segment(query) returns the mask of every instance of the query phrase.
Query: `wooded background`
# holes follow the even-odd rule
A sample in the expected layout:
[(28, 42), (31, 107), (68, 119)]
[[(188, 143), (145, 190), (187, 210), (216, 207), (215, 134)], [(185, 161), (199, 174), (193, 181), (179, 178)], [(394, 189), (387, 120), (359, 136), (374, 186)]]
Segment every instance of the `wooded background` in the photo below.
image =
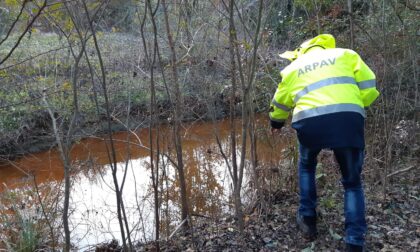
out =
[[(99, 0), (6, 0), (0, 2), (0, 158), (7, 161), (26, 153), (40, 151), (56, 145), (60, 152), (65, 172), (63, 214), (59, 225), (55, 224), (52, 216), (45, 214), (51, 239), (47, 243), (53, 250), (61, 245), (66, 252), (71, 249), (70, 232), (68, 221), (72, 163), (69, 154), (72, 144), (87, 135), (107, 135), (111, 168), (113, 172), (122, 245), (125, 250), (132, 250), (135, 242), (130, 239), (130, 228), (124, 213), (123, 182), (117, 179), (117, 161), (111, 132), (124, 130), (135, 135), (135, 129), (149, 127), (150, 141), (146, 146), (150, 152), (150, 174), (154, 189), (156, 241), (161, 239), (160, 209), (163, 200), (159, 190), (162, 176), (161, 161), (167, 157), (176, 169), (180, 187), (181, 222), (186, 230), (191, 225), (191, 207), (187, 194), (180, 129), (183, 122), (229, 118), (231, 127), (229, 147), (218, 146), (232, 179), (234, 208), (239, 232), (244, 232), (244, 218), (242, 195), (244, 169), (249, 168), (255, 172), (254, 182), (258, 194), (263, 195), (266, 190), (266, 180), (258, 176), (257, 140), (261, 136), (255, 123), (255, 113), (266, 113), (273, 94), (280, 80), (279, 72), (289, 63), (278, 56), (282, 51), (294, 49), (305, 40), (322, 33), (329, 33), (335, 36), (338, 47), (350, 48), (358, 52), (376, 74), (380, 96), (375, 104), (367, 110), (366, 141), (366, 165), (370, 177), (380, 185), (383, 198), (394, 181), (394, 175), (417, 170), (419, 151), (418, 131), (419, 104), (418, 37), (420, 33), (418, 24), (420, 7), (417, 1), (403, 0), (378, 1), (346, 0), (301, 0), (275, 1), (253, 0), (159, 0)], [(159, 149), (159, 129), (163, 124), (172, 126), (173, 151)], [(289, 136), (292, 154), (296, 155), (295, 141)], [(10, 240), (18, 244), (19, 235), (8, 235)], [(64, 228), (64, 241), (57, 229)]]

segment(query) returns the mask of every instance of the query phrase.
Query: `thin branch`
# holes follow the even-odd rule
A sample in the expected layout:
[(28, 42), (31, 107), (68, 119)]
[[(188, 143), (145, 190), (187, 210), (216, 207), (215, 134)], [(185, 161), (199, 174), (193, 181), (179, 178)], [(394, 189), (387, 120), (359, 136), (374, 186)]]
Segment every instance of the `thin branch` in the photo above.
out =
[(420, 11), (420, 8), (417, 8), (416, 4), (414, 3), (412, 3), (408, 0), (399, 0), (399, 3), (403, 5), (407, 8), (413, 11)]
[[(134, 144), (136, 143), (129, 142), (130, 145), (132, 145), (143, 148), (150, 151), (151, 150), (150, 148), (145, 146), (142, 142), (138, 135), (138, 134), (129, 128), (129, 127), (116, 117), (112, 116), (112, 119), (124, 126), (129, 133), (136, 137), (136, 138), (139, 143), (140, 144)], [(177, 163), (167, 154), (163, 154), (165, 153), (161, 154), (166, 157), (172, 164), (176, 169), (177, 167)], [(113, 139), (113, 141), (118, 142), (122, 142), (127, 143), (127, 141), (123, 140)], [(105, 140), (105, 139), (97, 137), (92, 137), (90, 138), (102, 139), (100, 140)], [(155, 153), (157, 153), (156, 151)]]
[(413, 165), (414, 166), (411, 166), (407, 168), (398, 170), (394, 172), (387, 175), (387, 178), (389, 178), (396, 175), (409, 171), (413, 169), (418, 169), (418, 167)]
[(225, 163), (228, 169), (229, 175), (230, 175), (232, 179), (233, 177), (232, 168), (230, 164), (227, 156), (224, 152), (222, 146), (219, 136), (216, 133), (215, 135), (217, 144), (219, 148), (219, 150), (222, 156), (225, 161)]
[(171, 234), (168, 239), (168, 240), (172, 238), (179, 229), (188, 221), (188, 217), (184, 219), (176, 228)]
[(52, 242), (52, 248), (54, 252), (55, 250), (55, 236), (53, 227), (49, 218), (48, 217), (46, 210), (46, 209), (42, 200), (41, 195), (39, 191), (38, 183), (36, 181), (36, 177), (34, 173), (33, 175), (33, 180), (36, 191), (35, 191), (38, 198), (39, 203), (41, 207), (42, 213), (44, 216), (48, 226), (50, 230)]
[(69, 48), (69, 46), (63, 46), (63, 47), (52, 49), (48, 51), (40, 53), (36, 55), (32, 56), (14, 64), (3, 67), (0, 67), (0, 71), (2, 70), (6, 70), (17, 66), (22, 64), (31, 60), (33, 60), (41, 56), (54, 52)]
[(27, 26), (23, 33), (22, 33), (13, 47), (9, 52), (0, 62), (0, 66), (10, 57), (19, 45), (21, 42), (23, 38), (32, 26), (36, 19), (41, 15), (42, 11), (46, 8), (47, 4), (47, 0), (45, 0), (43, 4), (40, 8), (38, 12)]
[(4, 43), (9, 37), (16, 24), (19, 20), (23, 12), (25, 6), (27, 2), (28, 1), (24, 1), (18, 15), (12, 24), (7, 33), (5, 37), (5, 38), (0, 41), (0, 45)]
[[(23, 101), (18, 103), (15, 103), (3, 106), (0, 106), (0, 110), (7, 110), (12, 107), (22, 105), (34, 103), (38, 100), (43, 98), (42, 94), (41, 96), (36, 97), (26, 100)], [(46, 96), (53, 95), (51, 94), (56, 94), (64, 91), (60, 90), (58, 91), (47, 93), (45, 93)]]

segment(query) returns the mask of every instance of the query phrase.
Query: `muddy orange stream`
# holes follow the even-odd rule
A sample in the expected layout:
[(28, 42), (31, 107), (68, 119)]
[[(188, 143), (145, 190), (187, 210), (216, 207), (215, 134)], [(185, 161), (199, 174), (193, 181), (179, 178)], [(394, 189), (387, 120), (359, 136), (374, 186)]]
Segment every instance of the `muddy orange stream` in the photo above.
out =
[[(72, 174), (72, 198), (71, 202), (73, 209), (71, 220), (75, 226), (73, 240), (75, 244), (87, 245), (98, 243), (113, 237), (118, 237), (118, 223), (115, 219), (115, 207), (112, 178), (110, 171), (108, 149), (110, 148), (109, 141), (97, 137), (85, 138), (72, 146), (71, 153), (73, 166), (77, 168)], [(185, 124), (181, 132), (183, 137), (183, 155), (189, 196), (192, 210), (196, 213), (207, 215), (213, 215), (221, 212), (221, 199), (227, 200), (230, 193), (230, 180), (227, 166), (216, 141), (217, 134), (225, 154), (230, 157), (229, 139), (230, 133), (229, 120), (223, 120), (215, 123), (209, 122), (200, 122)], [(149, 133), (147, 129), (136, 131), (136, 135), (127, 132), (113, 134), (118, 166), (118, 176), (121, 181), (124, 176), (124, 171), (128, 171), (124, 189), (124, 199), (127, 210), (128, 220), (136, 226), (140, 216), (150, 220), (142, 222), (143, 227), (137, 239), (147, 239), (145, 233), (153, 234), (153, 214), (150, 194), (149, 147)], [(54, 181), (60, 182), (64, 175), (62, 162), (58, 151), (54, 148), (49, 151), (27, 155), (18, 160), (0, 165), (0, 192), (28, 185), (34, 185), (34, 179), (40, 185)], [(259, 167), (271, 168), (277, 164), (282, 145), (280, 139), (275, 139), (267, 134), (268, 119), (264, 116), (257, 117), (256, 122), (257, 131), (260, 139), (257, 144)], [(162, 158), (160, 166), (164, 169), (169, 182), (162, 186), (161, 190), (166, 192), (165, 198), (173, 203), (165, 207), (175, 209), (179, 198), (179, 191), (175, 169), (166, 158)], [(159, 144), (161, 151), (167, 153), (172, 159), (176, 160), (172, 149), (170, 128), (165, 126), (152, 132), (159, 135)], [(167, 215), (164, 219), (177, 219)], [(246, 176), (253, 176), (251, 170)], [(240, 128), (239, 120), (236, 125)]]
[[(28, 175), (35, 175), (36, 183), (42, 183), (54, 180), (59, 181), (63, 179), (64, 173), (62, 161), (56, 147), (48, 151), (27, 155), (16, 161), (12, 161), (5, 163), (0, 163), (0, 192), (4, 190), (6, 186), (10, 189), (24, 185), (27, 183), (33, 183), (32, 176)], [(220, 157), (218, 148), (215, 138), (217, 133), (222, 141), (226, 141), (229, 133), (229, 124), (227, 119), (216, 123), (195, 123), (185, 126), (182, 132), (183, 138), (183, 151), (184, 157), (187, 161), (187, 169), (193, 169), (196, 165), (197, 151), (204, 158), (216, 155)], [(117, 162), (122, 162), (127, 159), (135, 159), (147, 157), (150, 153), (148, 149), (149, 145), (149, 134), (147, 129), (143, 129), (136, 132), (141, 142), (132, 134), (124, 132), (113, 134), (114, 143), (117, 154)], [(96, 164), (104, 166), (110, 163), (107, 148), (111, 148), (107, 145), (106, 136), (102, 138), (96, 137), (83, 139), (78, 143), (73, 145), (71, 152), (72, 161), (95, 160)], [(273, 163), (276, 159), (276, 153), (282, 146), (275, 146), (275, 148), (266, 142), (258, 145), (258, 157), (261, 162), (266, 163)], [(159, 130), (161, 146), (164, 150), (170, 150), (170, 142), (171, 134), (168, 127), (164, 127)], [(267, 120), (261, 116), (257, 119), (258, 127), (265, 127)], [(138, 146), (143, 144), (146, 148)]]

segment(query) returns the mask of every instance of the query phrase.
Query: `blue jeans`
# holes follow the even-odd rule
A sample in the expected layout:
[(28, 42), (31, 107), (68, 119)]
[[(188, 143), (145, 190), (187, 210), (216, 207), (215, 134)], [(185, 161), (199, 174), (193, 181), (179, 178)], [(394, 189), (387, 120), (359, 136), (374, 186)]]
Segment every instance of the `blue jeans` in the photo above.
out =
[[(362, 169), (364, 154), (364, 150), (356, 148), (333, 148), (336, 159), (339, 164), (342, 177), (341, 181), (345, 191), (344, 196), (345, 229), (346, 231), (345, 242), (356, 245), (363, 246), (364, 244), (367, 227), (365, 219), (365, 199), (360, 176)], [(299, 144), (299, 151), (300, 156), (299, 161), (299, 177), (300, 199), (299, 214), (303, 216), (316, 216), (316, 205), (317, 199), (315, 179), (315, 174), (317, 162), (317, 156), (322, 149), (311, 149)]]

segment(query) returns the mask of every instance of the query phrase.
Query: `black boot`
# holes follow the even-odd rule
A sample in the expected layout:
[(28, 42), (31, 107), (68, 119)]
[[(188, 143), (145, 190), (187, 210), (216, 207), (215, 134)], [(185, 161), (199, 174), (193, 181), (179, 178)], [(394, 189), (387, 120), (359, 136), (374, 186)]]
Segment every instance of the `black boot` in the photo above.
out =
[(312, 241), (316, 239), (317, 235), (316, 220), (316, 216), (301, 216), (299, 213), (297, 216), (297, 226), (300, 231), (301, 231), (304, 238), (310, 241)]
[(346, 243), (346, 252), (363, 252), (363, 247), (361, 246), (356, 245), (352, 244)]

